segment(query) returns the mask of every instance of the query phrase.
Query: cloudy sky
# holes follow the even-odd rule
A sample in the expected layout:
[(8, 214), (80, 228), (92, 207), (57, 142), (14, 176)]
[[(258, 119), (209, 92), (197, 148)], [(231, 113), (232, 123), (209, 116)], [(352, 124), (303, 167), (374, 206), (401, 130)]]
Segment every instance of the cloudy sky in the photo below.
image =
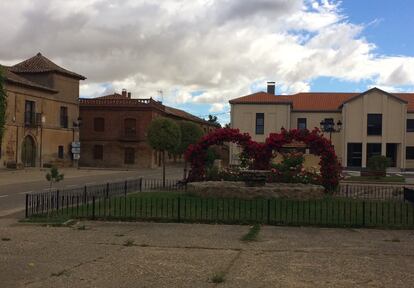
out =
[(411, 0), (380, 1), (374, 0), (345, 0), (341, 2), (324, 0), (182, 0), (147, 1), (143, 0), (1, 0), (0, 5), (0, 22), (2, 29), (2, 39), (0, 43), (0, 63), (9, 65), (30, 57), (40, 51), (47, 57), (66, 68), (84, 75), (88, 78), (81, 86), (81, 97), (93, 97), (111, 93), (126, 88), (137, 98), (160, 97), (158, 90), (163, 90), (163, 99), (166, 104), (185, 109), (196, 115), (203, 116), (214, 112), (224, 124), (229, 121), (227, 100), (265, 89), (265, 81), (277, 81), (277, 93), (284, 94), (311, 91), (362, 91), (375, 86), (391, 91), (414, 91), (414, 39), (412, 31), (414, 24), (412, 13), (414, 5)]

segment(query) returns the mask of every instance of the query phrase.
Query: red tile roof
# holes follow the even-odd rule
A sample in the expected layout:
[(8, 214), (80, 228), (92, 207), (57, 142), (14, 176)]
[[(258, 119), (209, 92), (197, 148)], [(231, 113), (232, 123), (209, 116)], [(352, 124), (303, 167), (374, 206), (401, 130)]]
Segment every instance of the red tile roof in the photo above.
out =
[[(342, 104), (347, 101), (361, 94), (362, 93), (348, 93), (326, 92), (317, 92), (299, 93), (291, 95), (275, 95), (264, 92), (258, 92), (228, 101), (231, 104), (290, 104), (293, 111), (339, 111)], [(414, 112), (414, 93), (389, 93), (404, 101), (408, 102), (408, 112)]]
[(62, 74), (71, 77), (81, 80), (85, 80), (87, 78), (83, 76), (65, 69), (59, 66), (44, 56), (40, 52), (38, 54), (11, 67), (10, 66), (10, 71), (17, 73), (35, 73), (50, 72), (54, 72)]
[(10, 67), (2, 66), (1, 67), (3, 68), (5, 80), (10, 83), (21, 86), (28, 87), (53, 93), (57, 93), (58, 91), (53, 89), (28, 80), (10, 71)]

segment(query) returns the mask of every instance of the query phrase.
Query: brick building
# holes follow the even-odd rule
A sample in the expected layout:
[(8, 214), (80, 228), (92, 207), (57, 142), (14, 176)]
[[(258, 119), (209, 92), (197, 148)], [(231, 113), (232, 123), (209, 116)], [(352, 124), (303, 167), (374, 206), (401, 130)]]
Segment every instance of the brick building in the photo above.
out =
[(87, 78), (83, 76), (67, 70), (57, 65), (39, 53), (33, 57), (13, 66), (2, 66), (5, 78), (5, 87), (7, 99), (5, 134), (1, 142), (0, 161), (0, 167), (40, 167), (49, 165), (68, 166), (72, 165), (72, 156), (70, 152), (71, 142), (78, 139), (77, 123), (79, 114), (79, 81)]
[[(191, 121), (200, 125), (205, 133), (213, 130), (217, 127), (204, 120), (179, 109), (166, 106), (159, 102), (152, 99), (135, 99), (131, 98), (131, 94), (124, 89), (121, 94), (115, 94), (89, 99), (80, 99), (80, 116), (82, 120), (82, 125), (80, 131), (80, 138), (82, 149), (80, 165), (84, 166), (105, 167), (145, 168), (154, 167), (160, 164), (160, 155), (148, 145), (146, 135), (148, 126), (153, 119), (160, 116), (167, 117), (179, 121)], [(171, 157), (168, 158), (172, 161)]]

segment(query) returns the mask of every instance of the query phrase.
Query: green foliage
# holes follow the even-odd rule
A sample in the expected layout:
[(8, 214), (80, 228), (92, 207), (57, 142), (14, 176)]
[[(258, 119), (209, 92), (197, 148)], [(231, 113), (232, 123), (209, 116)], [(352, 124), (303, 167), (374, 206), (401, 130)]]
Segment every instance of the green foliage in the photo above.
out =
[(251, 227), (247, 234), (242, 237), (241, 240), (242, 241), (246, 242), (255, 241), (257, 240), (261, 227), (260, 224), (255, 224), (255, 225)]
[(219, 127), (221, 127), (220, 122), (219, 124), (217, 116), (209, 115), (208, 114), (208, 118), (207, 121)]
[(60, 173), (57, 167), (52, 167), (46, 175), (46, 180), (50, 182), (50, 188), (52, 187), (53, 183), (55, 183), (59, 182), (64, 179), (64, 174)]
[(206, 168), (209, 169), (214, 166), (214, 160), (218, 159), (218, 156), (213, 147), (209, 147), (207, 150), (206, 161), (205, 160)]
[(223, 283), (225, 280), (225, 274), (224, 272), (221, 272), (214, 274), (212, 278), (211, 277), (211, 282), (216, 284)]
[(370, 158), (369, 159), (367, 165), (368, 170), (371, 171), (385, 172), (387, 168), (391, 165), (391, 160), (388, 158), (384, 156), (380, 155), (377, 155)]
[(192, 122), (186, 121), (181, 121), (179, 124), (181, 132), (181, 142), (175, 154), (180, 155), (184, 153), (191, 144), (195, 144), (203, 135), (203, 131), (200, 126)]
[(4, 87), (5, 79), (4, 72), (2, 66), (0, 66), (0, 144), (3, 137), (5, 128), (6, 116), (7, 99), (7, 95)]
[(180, 145), (181, 139), (181, 132), (180, 128), (174, 121), (167, 118), (162, 117), (158, 117), (151, 122), (148, 129), (148, 141), (150, 146), (154, 149), (160, 151), (167, 151), (171, 153), (174, 153)]

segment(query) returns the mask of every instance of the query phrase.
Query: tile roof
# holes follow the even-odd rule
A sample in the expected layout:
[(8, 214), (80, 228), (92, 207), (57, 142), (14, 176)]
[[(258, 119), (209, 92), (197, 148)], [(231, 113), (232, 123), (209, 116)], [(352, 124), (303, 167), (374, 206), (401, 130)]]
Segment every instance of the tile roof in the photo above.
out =
[(58, 91), (46, 86), (41, 85), (28, 80), (10, 71), (10, 67), (2, 66), (0, 65), (3, 68), (4, 74), (6, 81), (20, 86), (28, 87), (45, 91), (53, 93), (57, 93)]
[[(342, 104), (347, 101), (361, 94), (362, 93), (349, 93), (327, 92), (317, 92), (299, 93), (291, 95), (275, 95), (264, 92), (258, 92), (245, 96), (230, 100), (229, 104), (290, 104), (292, 107), (292, 111), (339, 111)], [(407, 109), (410, 112), (414, 112), (414, 93), (389, 93), (404, 101), (408, 102)]]
[(54, 72), (62, 74), (71, 77), (81, 80), (85, 80), (87, 78), (83, 76), (65, 69), (59, 66), (44, 56), (40, 52), (38, 54), (13, 66), (10, 67), (10, 71), (17, 73), (35, 73), (50, 72)]
[(121, 94), (116, 93), (93, 98), (80, 98), (80, 104), (83, 105), (131, 105), (135, 106), (140, 104), (149, 105), (162, 111), (172, 116), (187, 120), (204, 124), (213, 125), (213, 124), (203, 119), (189, 113), (183, 110), (164, 105), (162, 103), (151, 98), (147, 99), (134, 98), (130, 98)]

